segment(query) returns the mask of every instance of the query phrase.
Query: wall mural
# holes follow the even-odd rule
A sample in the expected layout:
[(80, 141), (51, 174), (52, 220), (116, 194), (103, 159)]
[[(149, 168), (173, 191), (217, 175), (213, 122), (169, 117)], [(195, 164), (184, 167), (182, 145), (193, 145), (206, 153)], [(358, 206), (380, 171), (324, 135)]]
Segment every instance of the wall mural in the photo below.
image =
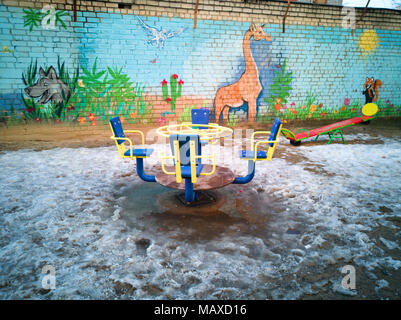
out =
[(364, 91), (362, 92), (365, 96), (365, 104), (368, 103), (376, 102), (378, 100), (379, 96), (378, 88), (381, 88), (382, 84), (382, 82), (378, 79), (374, 80), (373, 76), (372, 78), (366, 78), (366, 80), (363, 86)]
[[(226, 26), (224, 21), (219, 22), (218, 28), (202, 27), (202, 20), (195, 31), (185, 25), (191, 24), (184, 19), (129, 16), (103, 13), (101, 21), (92, 12), (87, 21), (96, 32), (91, 34), (81, 33), (79, 39), (74, 39), (75, 27), (71, 26), (71, 13), (67, 11), (56, 11), (49, 6), (42, 10), (30, 9), (21, 9), (19, 21), (23, 21), (25, 37), (32, 35), (36, 39), (54, 26), (60, 26), (74, 36), (56, 44), (57, 50), (50, 49), (45, 55), (20, 48), (30, 42), (10, 41), (19, 37), (11, 34), (2, 43), (1, 56), (32, 61), (22, 70), (17, 70), (21, 76), (18, 93), (6, 88), (7, 81), (0, 90), (0, 121), (64, 121), (96, 126), (119, 114), (122, 122), (166, 124), (169, 120), (190, 121), (190, 111), (194, 108), (209, 108), (216, 121), (225, 121), (233, 127), (243, 120), (254, 121), (270, 121), (278, 116), (285, 122), (292, 119), (346, 118), (358, 115), (364, 103), (375, 102), (380, 108), (379, 116), (400, 115), (401, 96), (394, 95), (394, 83), (388, 82), (388, 73), (374, 71), (379, 79), (368, 77), (370, 70), (380, 70), (383, 61), (372, 57), (389, 47), (380, 43), (379, 32), (374, 30), (361, 30), (356, 41), (343, 43), (348, 47), (344, 51), (340, 45), (327, 43), (337, 49), (324, 48), (315, 39), (325, 39), (321, 35), (328, 31), (312, 28), (307, 32), (316, 33), (313, 39), (291, 39), (291, 25), (285, 36), (278, 32), (280, 26), (232, 23), (236, 26)], [(341, 59), (327, 57), (338, 53), (342, 54), (355, 71), (335, 76), (344, 78), (344, 92), (332, 89), (325, 83), (326, 69), (337, 63)], [(69, 58), (69, 51), (72, 46), (68, 41), (75, 41), (79, 54), (75, 59)], [(319, 53), (312, 54), (321, 47), (325, 54), (325, 61), (319, 66)], [(317, 70), (313, 77), (322, 77), (321, 81), (307, 82), (311, 77), (311, 70)], [(205, 70), (200, 78), (193, 69), (195, 65)], [(183, 62), (191, 57), (194, 61), (185, 68)], [(16, 102), (15, 94), (20, 97), (22, 108)], [(98, 48), (108, 48), (107, 54), (103, 54)], [(292, 49), (293, 44), (297, 45), (297, 57)], [(236, 58), (225, 58), (232, 54)], [(344, 73), (346, 68), (338, 68)]]
[(234, 108), (241, 107), (246, 101), (248, 104), (248, 121), (256, 121), (256, 116), (257, 106), (256, 102), (258, 97), (262, 90), (262, 86), (259, 79), (258, 69), (252, 54), (251, 49), (250, 42), (252, 38), (256, 41), (264, 40), (271, 41), (271, 36), (265, 33), (263, 29), (264, 25), (258, 26), (252, 23), (248, 31), (246, 31), (243, 41), (243, 48), (245, 63), (245, 70), (238, 81), (229, 85), (218, 89), (214, 102), (214, 108), (216, 120), (221, 120), (228, 119), (229, 107)]
[(158, 28), (149, 26), (138, 16), (136, 16), (141, 26), (146, 33), (148, 39), (147, 43), (150, 45), (154, 45), (162, 49), (165, 47), (165, 42), (169, 39), (177, 36), (183, 33), (187, 28), (181, 28), (176, 31), (167, 30), (162, 28), (163, 27)]
[(358, 49), (360, 53), (360, 57), (364, 57), (365, 61), (367, 60), (368, 56), (374, 54), (375, 50), (379, 47), (379, 38), (377, 34), (374, 30), (367, 30), (363, 32), (359, 38), (358, 43)]
[(47, 5), (42, 10), (28, 9), (24, 9), (23, 12), (25, 13), (24, 17), (24, 26), (29, 28), (30, 33), (34, 28), (41, 27), (45, 29), (54, 29), (59, 23), (66, 31), (67, 27), (66, 24), (63, 20), (63, 17), (70, 15), (68, 12), (61, 10), (55, 10), (53, 6)]
[[(97, 58), (89, 70), (82, 66), (76, 68), (71, 76), (64, 63), (61, 64), (59, 58), (57, 67), (57, 71), (53, 66), (47, 67), (41, 67), (37, 73), (37, 62), (31, 64), (23, 75), (22, 80), (26, 86), (24, 90), (25, 95), (23, 100), (26, 107), (23, 111), (25, 118), (37, 121), (48, 119), (74, 121), (81, 123), (88, 123), (95, 127), (99, 121), (107, 122), (114, 115), (120, 115), (122, 122), (128, 121), (136, 124), (142, 117), (152, 122), (153, 114), (151, 103), (145, 102), (143, 95), (145, 87), (140, 83), (133, 84), (127, 75), (122, 72), (122, 68), (109, 67), (105, 70), (97, 70)], [(80, 77), (80, 69), (83, 74)]]
[(38, 121), (42, 119), (60, 119), (66, 104), (75, 90), (76, 84), (79, 74), (78, 68), (71, 77), (64, 64), (60, 64), (60, 59), (58, 59), (57, 71), (53, 66), (46, 67), (38, 69), (37, 60), (35, 63), (31, 62), (26, 71), (22, 75), (22, 80), (25, 87), (24, 89), (23, 100), (26, 109), (23, 110), (25, 118)]
[(71, 93), (69, 88), (63, 81), (59, 79), (53, 66), (51, 66), (46, 73), (41, 66), (40, 68), (39, 73), (39, 79), (34, 83), (25, 88), (24, 90), (27, 96), (31, 98), (40, 98), (35, 102), (39, 105), (44, 105), (49, 102), (55, 106), (54, 113), (60, 118), (62, 110), (65, 102), (69, 100)]
[(1, 51), (1, 53), (13, 53), (13, 50), (10, 49), (6, 46), (8, 45), (4, 45)]

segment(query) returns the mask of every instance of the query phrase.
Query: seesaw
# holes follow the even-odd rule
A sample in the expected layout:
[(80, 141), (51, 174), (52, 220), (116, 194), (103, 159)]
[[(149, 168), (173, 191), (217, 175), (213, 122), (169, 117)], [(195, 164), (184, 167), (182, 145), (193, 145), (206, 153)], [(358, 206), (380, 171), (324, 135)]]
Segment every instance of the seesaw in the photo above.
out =
[(324, 134), (328, 134), (330, 139), (329, 138), (328, 145), (337, 135), (341, 138), (343, 143), (346, 143), (341, 129), (360, 123), (366, 123), (375, 117), (373, 117), (379, 110), (376, 104), (372, 103), (368, 103), (362, 107), (362, 113), (363, 115), (352, 118), (338, 122), (318, 128), (310, 130), (304, 129), (299, 129), (296, 135), (289, 130), (284, 128), (280, 132), (289, 140), (291, 144), (295, 146), (299, 146), (303, 140), (316, 136), (315, 141), (318, 140), (319, 136)]
[[(255, 162), (260, 161), (271, 161), (282, 127), (281, 121), (276, 117), (271, 131), (254, 132), (251, 139), (251, 150), (240, 150), (239, 158), (248, 162), (248, 175), (236, 177), (230, 168), (216, 165), (216, 155), (202, 155), (202, 145), (207, 144), (225, 136), (232, 135), (232, 129), (208, 123), (209, 111), (201, 109), (192, 109), (192, 123), (177, 124), (160, 127), (156, 131), (159, 135), (168, 138), (171, 149), (171, 155), (165, 155), (161, 152), (159, 156), (161, 163), (161, 170), (154, 175), (144, 173), (144, 160), (152, 155), (153, 150), (145, 147), (145, 141), (143, 133), (138, 130), (123, 130), (119, 117), (110, 119), (110, 126), (113, 134), (112, 138), (115, 142), (121, 158), (129, 158), (136, 161), (136, 167), (137, 175), (146, 182), (155, 182), (166, 187), (185, 191), (185, 198), (178, 197), (183, 203), (190, 204), (199, 200), (199, 192), (223, 187), (229, 184), (245, 184), (250, 182), (255, 174)], [(141, 135), (142, 147), (135, 147), (130, 138), (126, 137), (124, 133), (132, 133)], [(268, 135), (268, 139), (256, 142), (253, 137), (258, 134)], [(259, 149), (261, 144), (266, 144), (268, 148), (267, 152)], [(173, 161), (173, 166), (167, 166), (164, 161), (169, 159)], [(212, 164), (203, 164), (202, 159), (210, 159)]]

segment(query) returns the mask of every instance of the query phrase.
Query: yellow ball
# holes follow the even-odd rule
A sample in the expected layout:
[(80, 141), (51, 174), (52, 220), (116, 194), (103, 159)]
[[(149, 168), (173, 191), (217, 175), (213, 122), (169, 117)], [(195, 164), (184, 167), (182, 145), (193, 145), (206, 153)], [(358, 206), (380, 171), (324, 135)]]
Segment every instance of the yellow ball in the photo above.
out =
[(366, 116), (372, 116), (376, 114), (379, 110), (378, 106), (376, 104), (372, 103), (367, 103), (369, 104), (365, 104), (362, 108), (362, 114)]

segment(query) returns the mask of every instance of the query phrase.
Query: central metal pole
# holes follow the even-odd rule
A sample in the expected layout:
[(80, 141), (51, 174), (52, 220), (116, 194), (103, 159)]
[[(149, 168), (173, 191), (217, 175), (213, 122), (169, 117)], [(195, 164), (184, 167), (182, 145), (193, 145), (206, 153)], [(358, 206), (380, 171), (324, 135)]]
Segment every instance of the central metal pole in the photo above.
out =
[(191, 178), (185, 178), (185, 199), (187, 203), (190, 203), (194, 201), (195, 199), (195, 193), (193, 189), (193, 183), (191, 182)]

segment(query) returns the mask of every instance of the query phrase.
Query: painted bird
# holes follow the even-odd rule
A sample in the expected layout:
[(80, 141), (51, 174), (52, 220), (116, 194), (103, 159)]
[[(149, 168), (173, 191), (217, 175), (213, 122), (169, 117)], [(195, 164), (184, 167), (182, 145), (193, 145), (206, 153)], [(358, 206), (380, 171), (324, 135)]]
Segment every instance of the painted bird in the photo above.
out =
[(148, 38), (151, 38), (146, 42), (151, 45), (155, 45), (159, 48), (164, 48), (165, 44), (166, 41), (170, 38), (172, 38), (179, 35), (183, 33), (188, 28), (181, 28), (176, 31), (172, 31), (160, 28), (152, 27), (146, 24), (140, 17), (136, 16), (141, 25), (142, 28), (146, 31)]

